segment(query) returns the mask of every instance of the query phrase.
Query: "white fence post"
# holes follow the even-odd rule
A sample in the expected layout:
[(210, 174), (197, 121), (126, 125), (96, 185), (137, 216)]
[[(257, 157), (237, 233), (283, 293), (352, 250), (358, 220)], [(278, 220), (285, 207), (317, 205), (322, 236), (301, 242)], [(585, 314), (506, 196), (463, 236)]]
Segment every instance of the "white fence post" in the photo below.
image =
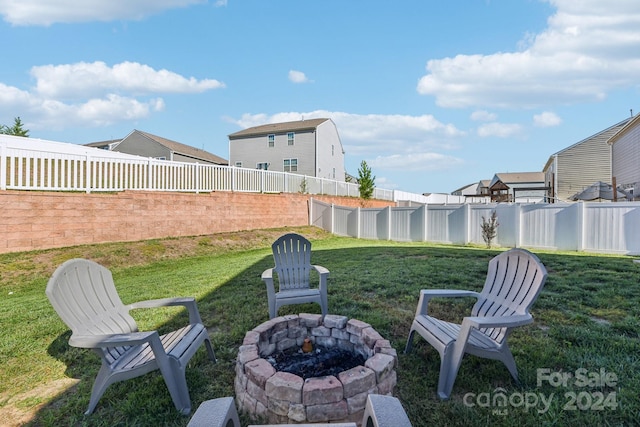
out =
[(196, 194), (199, 194), (200, 190), (200, 171), (199, 164), (200, 163), (196, 162), (195, 167), (195, 190)]
[(584, 201), (579, 201), (578, 203), (576, 216), (577, 224), (576, 231), (577, 229), (577, 251), (584, 251), (585, 241), (585, 213), (586, 205)]
[(464, 235), (463, 242), (466, 246), (470, 241), (470, 232), (471, 226), (470, 222), (471, 218), (470, 213), (470, 205), (468, 204), (464, 204), (463, 206), (464, 218)]
[(7, 159), (5, 153), (6, 149), (4, 144), (0, 143), (0, 190), (6, 190), (7, 167)]
[(391, 206), (387, 206), (386, 211), (387, 209), (387, 220), (386, 229), (387, 240), (391, 241), (392, 235), (392, 223), (391, 225), (392, 217)]
[(91, 157), (89, 153), (87, 152), (85, 156), (85, 175), (84, 179), (85, 191), (88, 195), (91, 191), (91, 169), (92, 169), (90, 165), (91, 163)]
[(521, 214), (522, 216), (520, 204), (514, 204), (514, 211), (515, 209), (514, 216), (515, 238), (515, 246), (516, 248), (520, 247), (522, 239)]
[(331, 206), (331, 213), (330, 220), (331, 226), (330, 224), (331, 229), (331, 233), (334, 233), (335, 227), (335, 204), (332, 203)]

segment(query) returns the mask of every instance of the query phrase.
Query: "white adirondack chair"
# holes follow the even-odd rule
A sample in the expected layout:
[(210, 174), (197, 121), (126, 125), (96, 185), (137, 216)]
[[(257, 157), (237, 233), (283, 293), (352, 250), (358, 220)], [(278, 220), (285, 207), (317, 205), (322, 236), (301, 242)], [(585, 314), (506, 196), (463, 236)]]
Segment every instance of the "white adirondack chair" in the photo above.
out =
[[(441, 361), (437, 395), (442, 399), (449, 399), (464, 353), (468, 353), (481, 357), (502, 361), (507, 367), (514, 379), (519, 380), (516, 365), (506, 340), (512, 328), (530, 323), (534, 320), (529, 311), (546, 281), (547, 275), (546, 269), (537, 256), (524, 249), (512, 249), (496, 256), (489, 263), (488, 272), (484, 286), (480, 293), (461, 290), (422, 290), (414, 319), (409, 334), (405, 352), (411, 351), (413, 336), (416, 331), (440, 353)], [(471, 311), (471, 316), (464, 318), (461, 325), (437, 319), (429, 315), (428, 306), (430, 300), (436, 297), (475, 297), (477, 300)]]
[[(94, 262), (83, 259), (72, 259), (58, 267), (50, 279), (46, 288), (46, 295), (57, 313), (72, 331), (69, 344), (76, 347), (94, 349), (102, 358), (102, 365), (93, 385), (89, 406), (85, 414), (91, 414), (108, 386), (116, 382), (136, 377), (157, 369), (161, 371), (175, 406), (183, 415), (191, 412), (190, 398), (185, 376), (185, 369), (188, 362), (202, 344), (206, 345), (209, 358), (215, 362), (215, 356), (208, 333), (203, 324), (194, 298), (170, 298), (137, 302), (125, 306), (117, 293), (110, 270)], [(179, 305), (186, 307), (189, 314), (189, 325), (160, 337), (157, 331), (139, 332), (135, 321), (128, 312), (132, 309)]]
[[(262, 274), (262, 279), (267, 287), (269, 314), (270, 318), (276, 317), (279, 308), (285, 305), (298, 304), (308, 302), (314, 302), (320, 304), (323, 317), (328, 312), (327, 292), (327, 279), (330, 271), (324, 267), (311, 264), (311, 243), (303, 236), (293, 233), (289, 233), (278, 238), (272, 245), (275, 267), (265, 270)], [(317, 288), (311, 288), (311, 274), (312, 270), (318, 271), (319, 283)], [(275, 291), (273, 272), (276, 273), (279, 286), (278, 292)]]

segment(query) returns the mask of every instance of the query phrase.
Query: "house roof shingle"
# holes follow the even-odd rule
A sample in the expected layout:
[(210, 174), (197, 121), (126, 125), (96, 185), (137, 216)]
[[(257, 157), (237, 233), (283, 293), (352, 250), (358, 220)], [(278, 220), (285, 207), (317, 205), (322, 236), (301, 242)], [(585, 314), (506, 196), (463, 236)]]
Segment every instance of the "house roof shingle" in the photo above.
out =
[(235, 139), (250, 136), (272, 134), (308, 130), (312, 130), (316, 128), (321, 124), (328, 120), (327, 118), (321, 118), (317, 119), (312, 119), (288, 122), (267, 124), (248, 128), (228, 135), (229, 139)]
[(164, 146), (174, 152), (184, 155), (205, 160), (222, 165), (228, 165), (228, 160), (225, 159), (201, 149), (184, 144), (142, 131), (135, 130), (131, 133), (136, 132)]

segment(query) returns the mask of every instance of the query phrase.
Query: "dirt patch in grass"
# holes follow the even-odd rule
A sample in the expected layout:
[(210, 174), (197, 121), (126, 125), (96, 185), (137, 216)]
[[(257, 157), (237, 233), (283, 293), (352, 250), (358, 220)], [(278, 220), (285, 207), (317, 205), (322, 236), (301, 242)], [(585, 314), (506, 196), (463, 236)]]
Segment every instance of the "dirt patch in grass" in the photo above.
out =
[[(7, 427), (16, 427), (24, 425), (31, 421), (37, 412), (55, 397), (73, 387), (79, 382), (79, 380), (70, 378), (65, 378), (47, 383), (37, 387), (29, 391), (12, 397), (4, 403), (0, 408), (0, 425)], [(4, 402), (5, 398), (0, 395), (0, 401)]]

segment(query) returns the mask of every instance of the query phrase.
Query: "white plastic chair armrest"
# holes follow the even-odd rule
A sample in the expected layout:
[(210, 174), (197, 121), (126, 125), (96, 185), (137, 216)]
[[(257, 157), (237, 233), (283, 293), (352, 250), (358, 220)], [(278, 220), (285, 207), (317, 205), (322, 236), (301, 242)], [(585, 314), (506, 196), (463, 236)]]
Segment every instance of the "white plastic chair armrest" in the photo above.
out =
[(459, 290), (437, 289), (426, 289), (420, 291), (420, 296), (418, 305), (416, 311), (416, 317), (420, 315), (428, 315), (428, 304), (431, 299), (437, 297), (437, 298), (444, 297), (473, 297), (477, 298), (481, 295), (475, 291)]
[(92, 335), (72, 335), (69, 340), (69, 344), (74, 347), (87, 348), (112, 347), (136, 345), (142, 344), (150, 341), (154, 335), (159, 338), (157, 331), (150, 331), (146, 332), (136, 332), (125, 334)]
[(478, 329), (483, 328), (515, 327), (525, 325), (533, 322), (533, 317), (529, 314), (524, 314), (522, 315), (503, 316), (495, 317), (466, 317), (463, 319), (462, 328), (465, 328), (465, 324), (469, 327), (473, 327)]
[(329, 270), (326, 268), (322, 266), (318, 265), (312, 265), (312, 269), (313, 268), (321, 275), (327, 275), (329, 274)]
[(190, 323), (193, 324), (202, 323), (198, 308), (194, 297), (174, 297), (172, 298), (165, 298), (141, 301), (133, 303), (127, 306), (128, 309), (153, 308), (172, 306), (183, 306), (188, 310)]
[(275, 290), (273, 278), (273, 274), (274, 268), (269, 268), (263, 272), (261, 277), (264, 282), (265, 282), (267, 288), (267, 292), (270, 299), (271, 298), (275, 297)]

